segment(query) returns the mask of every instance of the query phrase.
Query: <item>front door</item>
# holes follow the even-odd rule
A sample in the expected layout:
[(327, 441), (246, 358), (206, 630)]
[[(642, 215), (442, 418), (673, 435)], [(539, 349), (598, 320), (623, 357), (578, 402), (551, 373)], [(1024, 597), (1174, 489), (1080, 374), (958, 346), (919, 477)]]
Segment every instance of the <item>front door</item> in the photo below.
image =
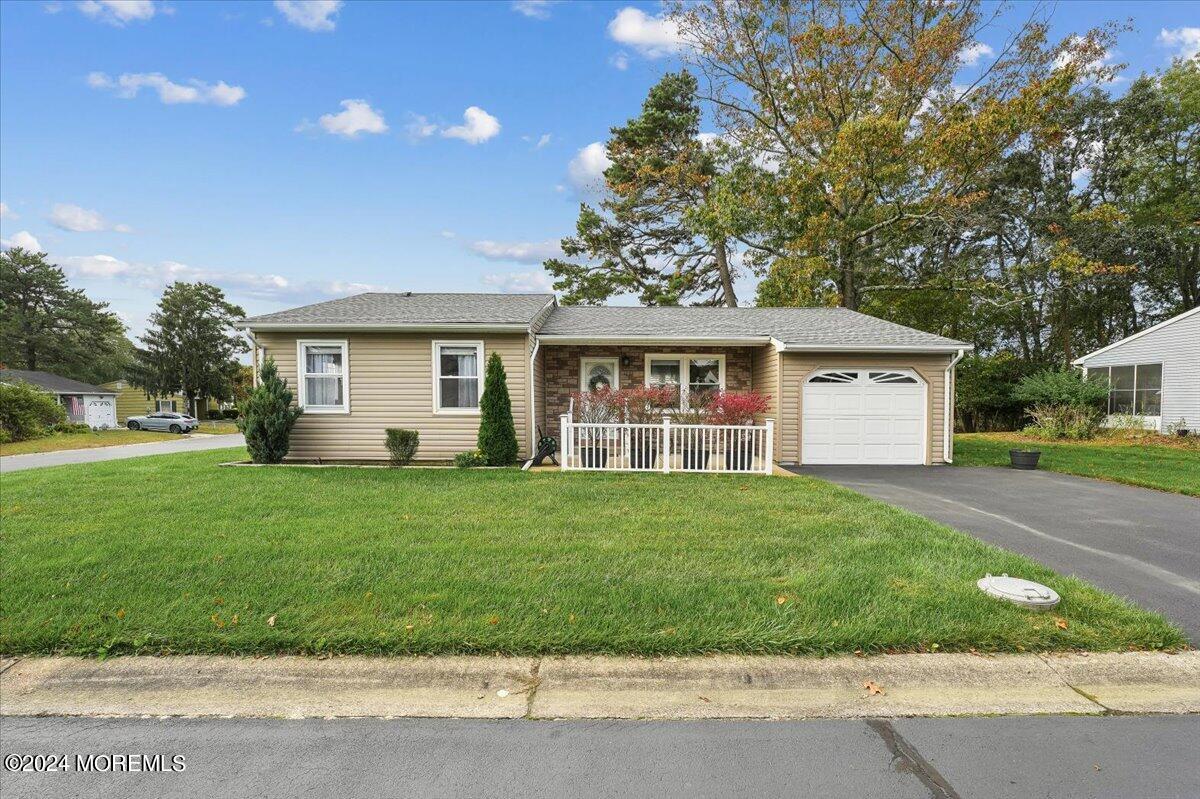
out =
[(618, 360), (614, 358), (583, 358), (581, 362), (581, 391), (591, 391), (604, 388), (615, 389), (619, 388)]

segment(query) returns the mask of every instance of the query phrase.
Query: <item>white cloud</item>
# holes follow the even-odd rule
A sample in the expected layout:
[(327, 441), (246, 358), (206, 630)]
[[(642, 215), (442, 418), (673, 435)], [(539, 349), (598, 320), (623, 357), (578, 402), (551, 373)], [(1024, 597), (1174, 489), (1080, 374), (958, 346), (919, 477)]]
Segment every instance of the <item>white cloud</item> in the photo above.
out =
[(112, 91), (120, 98), (129, 99), (135, 98), (143, 87), (157, 91), (160, 101), (167, 104), (193, 103), (232, 107), (245, 98), (246, 92), (242, 87), (229, 85), (223, 81), (211, 84), (195, 79), (190, 79), (186, 85), (173, 82), (161, 73), (125, 73), (114, 79), (102, 72), (91, 72), (86, 79), (88, 85), (94, 89)]
[(511, 4), (511, 9), (527, 17), (542, 20), (548, 19), (551, 15), (550, 9), (553, 4), (553, 0), (514, 0)]
[(522, 140), (533, 144), (533, 149), (541, 149), (550, 144), (552, 140), (552, 134), (546, 133), (535, 139), (532, 135), (527, 135), (521, 136)]
[(960, 50), (957, 56), (960, 63), (965, 66), (975, 66), (984, 58), (994, 55), (994, 49), (986, 44), (979, 42), (975, 42)]
[(155, 264), (128, 262), (109, 255), (100, 254), (89, 256), (74, 256), (56, 259), (57, 263), (73, 278), (96, 280), (111, 280), (140, 289), (156, 292), (175, 281), (197, 282), (202, 281), (218, 286), (233, 296), (289, 302), (309, 302), (368, 291), (386, 291), (386, 287), (348, 281), (294, 281), (282, 275), (198, 268), (174, 261), (162, 261)]
[(438, 128), (437, 124), (430, 122), (426, 116), (411, 114), (409, 123), (405, 127), (406, 132), (410, 140), (417, 140), (429, 137), (437, 132)]
[(49, 0), (48, 2), (44, 2), (42, 7), (45, 13), (50, 14), (59, 14), (63, 9), (63, 4), (57, 0)]
[(110, 230), (121, 233), (129, 233), (133, 230), (127, 225), (123, 224), (109, 225), (99, 212), (83, 208), (77, 205), (60, 203), (54, 205), (48, 219), (54, 226), (64, 230), (75, 232), (92, 232)]
[(444, 229), (439, 232), (439, 236), (445, 239), (455, 239), (457, 235), (454, 231), (448, 229)]
[(347, 99), (340, 102), (343, 112), (322, 115), (318, 120), (320, 127), (328, 133), (348, 138), (357, 138), (360, 133), (380, 134), (387, 131), (388, 127), (381, 113), (372, 108), (366, 100), (358, 99)]
[(31, 252), (43, 252), (42, 248), (38, 240), (31, 234), (27, 231), (20, 231), (12, 235), (11, 239), (0, 239), (0, 249), (8, 250), (15, 247), (19, 247)]
[(562, 253), (559, 241), (555, 239), (536, 242), (501, 242), (489, 240), (472, 241), (468, 247), (475, 253), (490, 260), (535, 264), (539, 264), (548, 258), (560, 257)]
[(343, 4), (342, 0), (275, 0), (274, 6), (290, 24), (314, 32), (329, 32), (335, 30), (336, 23), (333, 18), (337, 15)]
[(670, 55), (678, 51), (683, 44), (683, 38), (676, 23), (667, 17), (652, 17), (635, 7), (627, 7), (618, 11), (608, 26), (608, 33), (615, 41), (633, 48), (645, 57), (656, 58)]
[(1200, 54), (1200, 27), (1182, 27), (1175, 29), (1162, 28), (1157, 38), (1159, 44), (1176, 49), (1174, 55), (1181, 58), (1191, 58)]
[(596, 193), (603, 187), (603, 173), (612, 163), (606, 153), (604, 145), (599, 142), (594, 142), (579, 150), (569, 163), (567, 169), (569, 181), (579, 193), (584, 194)]
[(19, 218), (17, 214), (11, 210), (7, 204), (3, 202), (0, 202), (0, 219), (15, 219)]
[(481, 143), (499, 134), (501, 127), (499, 120), (482, 109), (476, 106), (470, 106), (463, 112), (464, 124), (448, 127), (441, 131), (442, 137), (462, 139), (472, 145)]
[[(143, 21), (152, 18), (156, 12), (155, 4), (150, 0), (82, 0), (76, 6), (85, 16), (117, 26), (122, 26), (131, 21)], [(57, 10), (51, 10), (52, 4), (47, 4), (46, 9), (49, 13), (57, 13)]]
[(553, 291), (553, 279), (542, 270), (510, 273), (498, 273), (485, 275), (481, 280), (485, 285), (507, 293), (548, 293)]
[(623, 51), (619, 51), (609, 58), (609, 64), (620, 71), (624, 71), (628, 69), (629, 63), (629, 55)]

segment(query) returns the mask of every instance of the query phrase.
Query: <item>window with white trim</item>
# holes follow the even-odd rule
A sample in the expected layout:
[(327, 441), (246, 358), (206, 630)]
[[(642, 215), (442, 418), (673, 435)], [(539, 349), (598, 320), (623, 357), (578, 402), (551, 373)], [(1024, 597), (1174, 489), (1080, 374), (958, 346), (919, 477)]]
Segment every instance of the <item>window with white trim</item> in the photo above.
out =
[(435, 412), (478, 414), (479, 402), (483, 388), (483, 342), (435, 341), (433, 345)]
[(646, 385), (671, 386), (679, 390), (679, 407), (684, 410), (693, 407), (705, 396), (725, 388), (725, 356), (718, 354), (647, 354), (645, 369), (645, 381)]
[(1108, 414), (1117, 414), (1156, 417), (1161, 415), (1162, 363), (1103, 367), (1087, 367), (1087, 376), (1089, 380), (1107, 381), (1109, 386)]
[(177, 412), (176, 400), (156, 400), (156, 411), (163, 412)]
[(348, 360), (348, 346), (346, 341), (302, 341), (297, 342), (298, 350), (300, 406), (310, 413), (349, 413)]

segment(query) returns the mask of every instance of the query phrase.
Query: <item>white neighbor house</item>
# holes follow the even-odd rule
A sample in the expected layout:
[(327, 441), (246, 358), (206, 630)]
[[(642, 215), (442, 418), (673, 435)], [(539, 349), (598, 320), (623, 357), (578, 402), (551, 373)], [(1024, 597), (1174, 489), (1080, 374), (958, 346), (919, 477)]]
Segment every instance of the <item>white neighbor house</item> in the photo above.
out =
[(1106, 374), (1110, 383), (1108, 414), (1129, 414), (1141, 417), (1146, 427), (1164, 432), (1168, 426), (1183, 420), (1191, 431), (1200, 430), (1200, 308), (1194, 308), (1159, 324), (1081, 357), (1072, 363), (1085, 368), (1087, 375)]
[(24, 382), (55, 396), (56, 400), (65, 408), (69, 422), (86, 424), (94, 429), (117, 428), (116, 405), (116, 392), (100, 387), (41, 371), (18, 370), (2, 368), (0, 372), (0, 382), (14, 383)]

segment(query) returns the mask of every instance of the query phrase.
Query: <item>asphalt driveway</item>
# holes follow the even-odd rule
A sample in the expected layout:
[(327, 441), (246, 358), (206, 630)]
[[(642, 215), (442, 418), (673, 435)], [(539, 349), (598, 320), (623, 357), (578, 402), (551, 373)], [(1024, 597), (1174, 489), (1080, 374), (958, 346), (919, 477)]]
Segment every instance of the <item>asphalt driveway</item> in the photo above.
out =
[(202, 434), (183, 436), (175, 440), (92, 448), (7, 456), (0, 458), (0, 474), (50, 466), (80, 463), (86, 463), (138, 457), (244, 446), (244, 437), (241, 433), (216, 435)]
[(1200, 499), (1051, 472), (985, 467), (829, 467), (792, 467), (795, 473), (822, 478), (915, 512), (1005, 548), (1033, 558), (1062, 573), (1076, 575), (1148, 609), (1160, 611), (1177, 623), (1195, 644), (1200, 644)]

